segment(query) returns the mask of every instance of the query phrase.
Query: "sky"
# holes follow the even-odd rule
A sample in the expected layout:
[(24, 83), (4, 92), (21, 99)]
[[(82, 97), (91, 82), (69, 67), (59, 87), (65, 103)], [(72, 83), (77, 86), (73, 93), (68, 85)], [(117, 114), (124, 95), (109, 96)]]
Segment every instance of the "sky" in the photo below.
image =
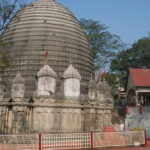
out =
[(150, 31), (150, 0), (55, 0), (58, 2), (62, 4), (66, 7), (70, 9), (78, 19), (82, 18), (91, 19), (98, 21), (103, 24), (104, 24), (108, 27), (108, 31), (112, 33), (112, 34), (116, 34), (120, 36), (123, 42), (127, 43), (127, 44), (131, 45), (139, 39), (145, 36), (147, 36)]

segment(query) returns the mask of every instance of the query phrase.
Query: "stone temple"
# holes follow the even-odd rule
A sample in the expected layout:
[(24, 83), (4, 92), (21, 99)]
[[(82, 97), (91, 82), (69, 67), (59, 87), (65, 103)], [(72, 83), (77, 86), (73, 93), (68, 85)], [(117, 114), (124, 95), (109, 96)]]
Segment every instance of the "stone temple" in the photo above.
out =
[[(60, 4), (53, 0), (39, 0), (32, 3), (21, 10), (15, 15), (6, 28), (0, 38), (0, 41), (6, 43), (1, 50), (9, 51), (9, 59), (11, 63), (10, 67), (6, 69), (0, 80), (0, 133), (12, 134), (58, 132), (72, 132), (95, 131), (101, 131), (105, 125), (111, 125), (111, 112), (113, 107), (113, 103), (110, 91), (110, 87), (106, 81), (96, 80), (91, 77), (94, 71), (93, 57), (92, 50), (85, 34), (72, 12)], [(47, 52), (49, 56), (44, 57), (43, 54)]]

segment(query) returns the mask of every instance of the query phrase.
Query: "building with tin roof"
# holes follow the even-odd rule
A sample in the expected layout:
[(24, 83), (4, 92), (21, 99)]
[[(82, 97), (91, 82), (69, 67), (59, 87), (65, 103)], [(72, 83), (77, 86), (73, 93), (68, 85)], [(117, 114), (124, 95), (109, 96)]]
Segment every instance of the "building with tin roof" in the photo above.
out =
[(127, 99), (129, 104), (132, 105), (136, 105), (140, 104), (145, 105), (150, 105), (150, 69), (129, 69), (129, 72), (127, 86)]

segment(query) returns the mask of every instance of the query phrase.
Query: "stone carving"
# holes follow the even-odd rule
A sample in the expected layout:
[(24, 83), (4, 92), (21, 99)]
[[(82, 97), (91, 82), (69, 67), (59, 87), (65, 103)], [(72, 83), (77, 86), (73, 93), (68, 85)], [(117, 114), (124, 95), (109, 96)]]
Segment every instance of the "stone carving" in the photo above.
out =
[(17, 134), (22, 133), (26, 133), (27, 131), (26, 132), (27, 126), (27, 119), (26, 121), (27, 117), (27, 114), (23, 111), (15, 111), (14, 113), (13, 128), (15, 128), (15, 133)]
[(74, 68), (72, 64), (69, 65), (69, 66), (65, 71), (62, 76), (64, 79), (64, 95), (67, 99), (67, 97), (72, 98), (79, 98), (80, 94), (80, 84), (81, 76), (78, 71)]
[(6, 123), (6, 115), (7, 111), (6, 107), (1, 107), (0, 110), (0, 133), (5, 133)]
[(56, 89), (56, 81), (57, 75), (51, 67), (47, 65), (44, 65), (37, 74), (38, 79), (37, 90), (37, 96), (50, 96), (55, 93)]
[(13, 81), (12, 89), (12, 93), (11, 94), (12, 98), (23, 98), (24, 96), (25, 89), (24, 80), (21, 75), (20, 72), (18, 72), (15, 77)]

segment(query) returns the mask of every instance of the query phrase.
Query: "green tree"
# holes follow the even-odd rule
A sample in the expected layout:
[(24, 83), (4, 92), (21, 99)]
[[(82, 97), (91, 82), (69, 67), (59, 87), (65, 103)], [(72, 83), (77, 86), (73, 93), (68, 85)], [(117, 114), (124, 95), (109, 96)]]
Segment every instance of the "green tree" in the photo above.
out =
[(106, 81), (108, 82), (111, 87), (111, 92), (113, 96), (119, 95), (120, 80), (120, 75), (115, 73), (109, 72), (108, 72), (106, 77)]
[(132, 46), (132, 47), (126, 50), (122, 51), (117, 54), (116, 58), (112, 60), (111, 65), (111, 70), (118, 73), (118, 74), (122, 75), (122, 82), (125, 83), (125, 81), (127, 74), (129, 68), (150, 68), (150, 37), (145, 37), (141, 39), (140, 39), (135, 43)]
[(100, 22), (92, 20), (93, 19), (85, 19), (83, 18), (79, 20), (79, 22), (82, 27), (87, 35), (89, 41), (91, 45), (93, 52), (95, 64), (95, 70), (100, 70), (98, 69), (103, 68), (109, 65), (109, 64), (114, 57), (118, 51), (119, 50), (123, 47), (123, 45), (121, 41), (120, 37), (114, 34), (111, 34), (108, 30), (107, 32), (108, 26), (107, 28), (104, 24), (100, 24)]
[(25, 4), (25, 0), (0, 0), (0, 33), (2, 33), (2, 32), (7, 25), (11, 19), (15, 14), (22, 6), (23, 8)]

